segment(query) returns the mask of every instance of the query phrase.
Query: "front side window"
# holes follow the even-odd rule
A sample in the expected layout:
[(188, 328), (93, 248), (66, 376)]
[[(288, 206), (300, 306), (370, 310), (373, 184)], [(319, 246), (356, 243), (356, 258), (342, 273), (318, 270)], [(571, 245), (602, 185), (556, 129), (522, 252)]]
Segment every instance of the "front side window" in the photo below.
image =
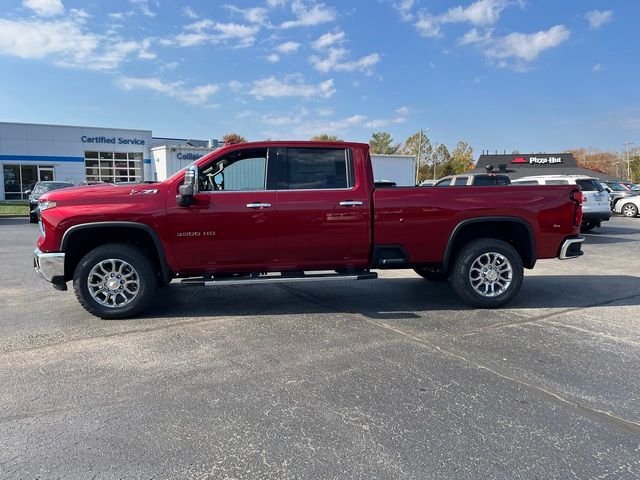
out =
[(199, 179), (199, 191), (249, 191), (266, 190), (266, 185), (268, 158), (268, 149), (252, 149), (235, 151), (213, 161), (200, 170)]
[(287, 148), (286, 162), (282, 162), (278, 175), (279, 187), (283, 189), (344, 189), (354, 186), (353, 171), (351, 165), (350, 150), (342, 148), (333, 149), (329, 148)]
[(568, 180), (548, 180), (544, 183), (547, 185), (567, 185), (569, 184)]

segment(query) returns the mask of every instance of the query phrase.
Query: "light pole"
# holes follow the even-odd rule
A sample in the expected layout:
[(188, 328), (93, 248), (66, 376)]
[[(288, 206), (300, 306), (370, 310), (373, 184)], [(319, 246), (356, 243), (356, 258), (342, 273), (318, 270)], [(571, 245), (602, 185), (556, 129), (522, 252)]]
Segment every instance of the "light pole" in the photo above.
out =
[(623, 145), (627, 146), (626, 147), (626, 151), (627, 173), (627, 181), (631, 181), (630, 161), (629, 148), (634, 143), (629, 140), (627, 140)]
[[(422, 141), (424, 133), (428, 132), (431, 129), (429, 128), (425, 129), (420, 129), (419, 132), (419, 136), (418, 155), (416, 161), (416, 185), (418, 184), (419, 178), (419, 171), (421, 159), (422, 151)], [(435, 173), (435, 168), (434, 171)]]

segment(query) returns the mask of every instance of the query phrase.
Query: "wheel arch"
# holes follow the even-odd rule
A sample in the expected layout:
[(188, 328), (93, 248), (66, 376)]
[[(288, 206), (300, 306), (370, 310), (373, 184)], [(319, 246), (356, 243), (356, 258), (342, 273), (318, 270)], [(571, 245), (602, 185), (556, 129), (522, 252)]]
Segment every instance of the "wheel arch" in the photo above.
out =
[(70, 280), (77, 265), (81, 258), (92, 249), (107, 243), (125, 243), (137, 246), (148, 252), (151, 259), (161, 276), (163, 282), (168, 283), (171, 278), (171, 272), (166, 260), (165, 252), (157, 232), (149, 226), (140, 222), (118, 221), (108, 221), (104, 222), (93, 222), (74, 225), (65, 231), (61, 243), (60, 251), (65, 253), (65, 281)]
[(453, 230), (448, 240), (443, 260), (443, 270), (448, 272), (456, 254), (464, 244), (478, 238), (493, 238), (505, 241), (513, 246), (522, 258), (524, 266), (529, 269), (534, 267), (537, 260), (535, 237), (531, 225), (525, 220), (519, 217), (499, 216), (492, 216), (467, 219), (459, 222)]

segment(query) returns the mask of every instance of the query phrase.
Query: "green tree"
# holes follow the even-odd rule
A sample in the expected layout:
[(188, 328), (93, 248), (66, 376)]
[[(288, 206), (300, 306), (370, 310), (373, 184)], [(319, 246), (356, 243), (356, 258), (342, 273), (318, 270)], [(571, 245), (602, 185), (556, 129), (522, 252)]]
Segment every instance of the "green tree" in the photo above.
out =
[(453, 174), (457, 174), (466, 172), (474, 168), (473, 155), (473, 150), (465, 141), (459, 141), (451, 154), (451, 161), (453, 172)]
[(390, 133), (386, 132), (377, 132), (372, 134), (372, 136), (369, 142), (370, 150), (371, 154), (384, 154), (388, 155), (396, 153), (399, 149), (399, 145), (393, 145), (393, 139)]
[(239, 134), (235, 133), (230, 133), (223, 136), (221, 141), (225, 143), (225, 144), (229, 144), (246, 143), (247, 139), (243, 136)]
[(433, 178), (433, 171), (432, 167), (433, 163), (433, 148), (429, 139), (424, 133), (416, 132), (416, 133), (407, 138), (398, 152), (405, 155), (412, 155), (416, 157), (418, 164), (418, 175), (417, 182), (419, 183), (427, 179)]
[(436, 177), (439, 178), (450, 175), (454, 174), (453, 167), (451, 160), (451, 155), (446, 145), (444, 144), (439, 144), (436, 148), (433, 156), (433, 160), (436, 166)]
[(324, 133), (317, 135), (314, 136), (309, 140), (313, 141), (334, 142), (341, 142), (344, 140), (337, 136)]

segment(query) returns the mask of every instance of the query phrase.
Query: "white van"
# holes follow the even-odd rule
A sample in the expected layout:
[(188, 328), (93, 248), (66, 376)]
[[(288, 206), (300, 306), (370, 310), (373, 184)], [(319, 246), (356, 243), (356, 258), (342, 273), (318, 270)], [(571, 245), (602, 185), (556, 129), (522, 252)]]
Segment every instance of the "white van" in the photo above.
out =
[(608, 221), (611, 215), (611, 207), (608, 193), (596, 178), (586, 176), (574, 175), (539, 175), (519, 178), (511, 181), (512, 186), (523, 185), (578, 185), (583, 193), (583, 219), (581, 227), (581, 232), (586, 232), (590, 231), (596, 227), (600, 227), (602, 221)]

